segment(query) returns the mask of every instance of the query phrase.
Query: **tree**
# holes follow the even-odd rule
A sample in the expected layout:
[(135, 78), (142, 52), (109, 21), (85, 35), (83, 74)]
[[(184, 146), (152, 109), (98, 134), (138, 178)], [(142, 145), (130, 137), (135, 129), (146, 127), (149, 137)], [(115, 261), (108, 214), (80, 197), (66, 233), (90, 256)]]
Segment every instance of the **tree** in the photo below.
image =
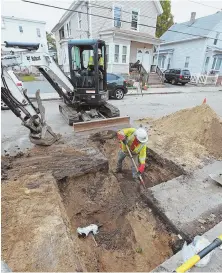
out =
[(173, 15), (171, 13), (171, 1), (169, 0), (162, 0), (164, 1), (160, 1), (163, 11), (163, 12), (159, 17), (158, 15), (157, 22), (156, 35), (158, 38), (162, 36), (162, 34), (168, 30), (174, 23), (173, 19)]
[(56, 51), (56, 42), (54, 38), (52, 33), (50, 33), (46, 32), (46, 36), (48, 44), (49, 49), (55, 49)]

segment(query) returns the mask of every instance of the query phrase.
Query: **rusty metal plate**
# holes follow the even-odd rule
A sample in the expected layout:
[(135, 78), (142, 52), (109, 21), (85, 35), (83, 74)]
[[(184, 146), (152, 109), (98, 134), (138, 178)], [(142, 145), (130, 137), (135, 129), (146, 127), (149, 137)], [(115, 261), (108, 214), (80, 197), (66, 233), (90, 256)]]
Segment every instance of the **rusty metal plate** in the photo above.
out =
[(84, 122), (75, 123), (73, 124), (74, 132), (81, 132), (88, 131), (96, 129), (105, 128), (109, 127), (122, 125), (129, 126), (130, 124), (130, 117), (126, 117), (117, 117), (113, 118), (101, 119)]

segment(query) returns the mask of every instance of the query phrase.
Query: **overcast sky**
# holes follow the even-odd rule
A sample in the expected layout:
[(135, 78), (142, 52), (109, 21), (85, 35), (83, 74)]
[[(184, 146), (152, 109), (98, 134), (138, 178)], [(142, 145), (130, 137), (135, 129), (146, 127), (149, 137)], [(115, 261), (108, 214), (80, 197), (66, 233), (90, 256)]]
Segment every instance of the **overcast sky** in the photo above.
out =
[[(46, 28), (49, 32), (59, 20), (62, 15), (63, 15), (64, 11), (48, 7), (45, 7), (23, 2), (20, 0), (1, 0), (1, 11), (2, 15), (12, 16), (43, 21), (47, 22), (46, 23)], [(193, 2), (190, 0), (172, 0), (172, 13), (174, 16), (174, 22), (184, 22), (189, 20), (191, 12), (197, 12), (196, 18), (205, 16), (211, 14), (216, 13), (217, 11), (222, 9), (222, 0), (214, 1), (195, 0)], [(46, 0), (42, 1), (38, 0), (31, 0), (33, 1), (43, 3), (50, 5), (54, 5), (66, 8), (68, 8), (72, 2), (71, 0)], [(200, 4), (194, 2), (199, 2)]]

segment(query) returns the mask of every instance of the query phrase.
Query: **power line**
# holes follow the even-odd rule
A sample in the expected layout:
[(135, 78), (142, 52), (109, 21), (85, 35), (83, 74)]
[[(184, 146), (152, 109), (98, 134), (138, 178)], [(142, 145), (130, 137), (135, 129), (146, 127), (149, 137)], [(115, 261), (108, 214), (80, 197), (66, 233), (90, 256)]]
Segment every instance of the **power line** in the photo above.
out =
[(191, 2), (205, 6), (213, 8), (221, 11), (221, 9), (217, 8), (217, 7), (205, 4), (203, 4), (203, 3), (191, 0), (187, 0), (190, 2)]
[[(64, 8), (52, 5), (45, 4), (41, 3), (39, 3), (27, 0), (23, 0), (21, 1), (33, 4), (41, 5), (47, 7), (56, 8), (54, 9), (59, 9), (63, 10), (72, 11), (76, 13), (87, 14), (87, 13), (80, 11), (78, 11), (71, 9)], [(215, 40), (215, 38), (206, 36), (199, 35), (193, 34), (188, 33), (169, 29), (169, 30), (166, 31), (177, 33), (185, 34), (190, 36), (202, 38), (206, 38)], [(88, 15), (105, 19), (116, 20), (113, 18), (100, 15), (92, 14), (93, 13), (88, 13)], [(137, 25), (143, 26), (156, 29), (156, 27), (148, 25), (138, 23)], [(131, 24), (131, 22), (123, 20), (118, 20), (122, 22)], [(222, 41), (221, 39), (217, 39), (218, 41)]]

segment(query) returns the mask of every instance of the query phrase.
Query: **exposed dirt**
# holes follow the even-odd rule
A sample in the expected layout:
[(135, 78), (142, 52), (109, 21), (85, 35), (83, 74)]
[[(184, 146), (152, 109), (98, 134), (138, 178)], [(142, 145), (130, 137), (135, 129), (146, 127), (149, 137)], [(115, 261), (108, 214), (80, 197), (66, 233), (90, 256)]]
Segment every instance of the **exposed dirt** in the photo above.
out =
[(181, 110), (177, 112), (154, 121), (149, 119), (145, 124), (150, 124), (149, 137), (149, 146), (157, 152), (162, 155), (173, 160), (175, 162), (186, 167), (188, 169), (193, 169), (202, 165), (211, 157), (218, 159), (222, 159), (222, 124), (221, 120), (213, 110), (206, 103), (193, 108)]
[[(124, 164), (125, 169), (123, 174), (114, 175), (112, 171), (116, 165), (118, 142), (113, 131), (108, 131), (92, 136), (87, 148), (80, 150), (76, 147), (61, 144), (43, 148), (37, 147), (18, 158), (14, 157), (2, 158), (6, 181), (2, 185), (2, 220), (3, 258), (14, 271), (111, 271), (150, 271), (173, 254), (172, 247), (176, 241), (176, 236), (153, 213), (143, 202), (138, 191), (138, 185), (132, 179), (129, 158)], [(166, 181), (183, 173), (182, 169), (170, 161), (159, 157), (154, 151), (148, 149), (148, 158), (145, 181), (147, 187)], [(86, 226), (93, 223), (102, 225), (99, 232), (95, 237), (96, 243), (91, 235), (84, 239), (79, 239), (76, 233), (76, 228)], [(100, 149), (89, 147), (90, 144)]]
[[(61, 191), (66, 210), (72, 226), (74, 237), (77, 227), (87, 226), (92, 223), (102, 225), (99, 232), (95, 237), (98, 247), (91, 236), (85, 239), (79, 239), (80, 251), (78, 256), (81, 256), (88, 271), (117, 271), (121, 272), (130, 271), (148, 271), (154, 268), (173, 254), (171, 247), (172, 243), (175, 239), (174, 235), (167, 231), (165, 227), (140, 200), (139, 194), (137, 192), (135, 182), (126, 179), (126, 177), (117, 179), (114, 175), (99, 172), (75, 179), (69, 179), (59, 187)], [(139, 248), (141, 253), (137, 253)]]

